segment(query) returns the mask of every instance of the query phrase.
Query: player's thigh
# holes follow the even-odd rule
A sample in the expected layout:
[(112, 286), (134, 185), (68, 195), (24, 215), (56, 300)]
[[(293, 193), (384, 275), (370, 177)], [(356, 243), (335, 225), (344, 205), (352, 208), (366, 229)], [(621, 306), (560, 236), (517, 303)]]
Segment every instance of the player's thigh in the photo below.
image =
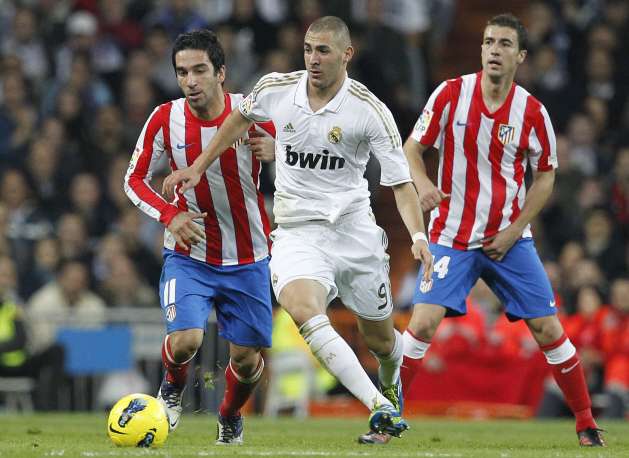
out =
[(495, 294), (500, 298), (505, 306), (507, 316), (511, 319), (529, 319), (556, 314), (556, 306), (551, 285), (542, 263), (537, 253), (532, 239), (523, 239), (516, 242), (501, 261), (494, 261), (486, 256), (484, 260), (485, 267), (483, 271), (482, 277)]
[(430, 248), (434, 258), (434, 269), (432, 277), (432, 288), (428, 291), (422, 290), (423, 267), (421, 268), (416, 281), (413, 302), (415, 306), (414, 314), (423, 313), (431, 316), (436, 314), (429, 309), (422, 310), (422, 307), (417, 307), (418, 304), (430, 304), (446, 308), (445, 316), (456, 316), (465, 314), (467, 310), (465, 301), (469, 293), (481, 274), (483, 254), (478, 250), (463, 251), (437, 244), (431, 243)]
[(348, 222), (347, 224), (337, 228), (337, 237), (334, 243), (330, 248), (335, 253), (336, 281), (339, 291), (339, 296), (345, 306), (357, 316), (369, 321), (375, 321), (386, 320), (392, 312), (393, 307), (389, 276), (389, 256), (386, 252), (387, 240), (384, 230), (375, 224), (367, 212), (362, 218)]
[(192, 259), (186, 256), (175, 253), (169, 250), (165, 250), (164, 261), (160, 280), (159, 293), (161, 306), (168, 333), (189, 329), (198, 329), (205, 330), (208, 317), (211, 310), (213, 297), (215, 293), (212, 274), (207, 264)]
[(245, 347), (271, 347), (272, 319), (272, 312), (271, 289), (268, 262), (268, 258), (254, 263), (237, 266), (224, 266), (220, 268), (220, 280), (216, 286), (217, 292), (215, 300), (216, 313), (219, 326), (219, 334), (231, 343)]
[[(289, 305), (282, 302), (282, 293), (286, 286), (298, 280), (311, 280), (320, 284), (325, 290), (325, 305), (335, 298), (338, 292), (335, 282), (332, 254), (322, 249), (324, 236), (330, 230), (321, 225), (306, 225), (287, 228), (278, 228), (272, 233), (273, 240), (272, 255), (270, 266), (272, 286), (275, 296), (282, 306)], [(305, 295), (304, 300), (311, 296)]]

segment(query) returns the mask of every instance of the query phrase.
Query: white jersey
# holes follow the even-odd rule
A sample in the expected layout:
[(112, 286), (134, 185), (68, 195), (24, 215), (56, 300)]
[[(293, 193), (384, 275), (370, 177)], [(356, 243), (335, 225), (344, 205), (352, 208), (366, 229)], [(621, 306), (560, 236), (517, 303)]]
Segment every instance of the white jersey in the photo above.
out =
[(317, 220), (336, 221), (340, 216), (369, 207), (369, 191), (364, 174), (371, 150), (381, 164), (381, 185), (390, 186), (411, 181), (408, 164), (403, 153), (401, 139), (390, 110), (363, 85), (346, 76), (344, 83), (336, 95), (327, 105), (316, 112), (311, 110), (307, 95), (307, 71), (299, 71), (286, 74), (272, 73), (261, 78), (252, 91), (239, 105), (240, 112), (250, 120), (258, 122), (272, 120), (276, 128), (276, 169), (274, 214), (276, 223), (283, 224)]

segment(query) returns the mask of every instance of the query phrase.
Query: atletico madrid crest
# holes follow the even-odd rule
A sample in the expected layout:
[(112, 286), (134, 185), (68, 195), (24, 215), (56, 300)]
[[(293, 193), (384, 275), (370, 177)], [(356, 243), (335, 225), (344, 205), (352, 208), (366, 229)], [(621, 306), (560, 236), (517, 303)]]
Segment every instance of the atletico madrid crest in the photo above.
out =
[(504, 145), (506, 145), (512, 142), (514, 138), (515, 134), (515, 127), (510, 125), (504, 124), (500, 124), (498, 130), (498, 138), (500, 142)]
[(165, 312), (167, 321), (171, 322), (175, 319), (176, 315), (176, 308), (175, 304), (172, 304), (167, 307)]

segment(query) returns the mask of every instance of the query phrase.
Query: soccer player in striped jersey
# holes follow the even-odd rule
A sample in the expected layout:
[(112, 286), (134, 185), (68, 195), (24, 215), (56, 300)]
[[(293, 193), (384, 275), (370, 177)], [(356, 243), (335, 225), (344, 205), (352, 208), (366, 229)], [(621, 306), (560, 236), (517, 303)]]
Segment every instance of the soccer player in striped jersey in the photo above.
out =
[[(404, 147), (424, 212), (431, 210), (429, 236), (435, 260), (432, 290), (424, 291), (419, 277), (414, 300), (414, 312), (404, 336), (404, 359), (402, 377), (405, 389), (411, 389), (412, 380), (443, 317), (466, 314), (465, 298), (478, 279), (482, 278), (502, 301), (510, 320), (524, 319), (551, 367), (554, 377), (576, 418), (576, 429), (580, 444), (584, 446), (603, 446), (604, 442), (591, 411), (591, 404), (580, 361), (575, 348), (567, 337), (557, 317), (553, 291), (533, 243), (529, 222), (539, 213), (552, 191), (557, 160), (553, 127), (545, 107), (523, 88), (513, 82), (516, 70), (526, 57), (527, 49), (526, 31), (518, 19), (509, 13), (491, 18), (485, 28), (481, 48), (482, 70), (443, 82), (431, 95)], [(427, 176), (421, 154), (434, 145), (439, 151), (439, 169), (437, 186)], [(524, 176), (528, 163), (532, 168), (533, 180), (529, 190), (525, 189)]]
[[(158, 396), (167, 411), (171, 431), (177, 427), (182, 410), (182, 399), (189, 365), (201, 344), (210, 312), (215, 309), (221, 336), (229, 341), (230, 361), (225, 371), (226, 381), (225, 395), (218, 411), (217, 445), (243, 443), (243, 425), (240, 409), (248, 399), (261, 376), (264, 366), (260, 350), (271, 345), (272, 314), (271, 309), (269, 262), (269, 224), (259, 189), (260, 164), (254, 151), (241, 140), (225, 145), (221, 160), (207, 170), (196, 186), (178, 194), (173, 202), (164, 199), (150, 187), (150, 181), (161, 157), (165, 152), (173, 170), (184, 168), (193, 163), (227, 117), (243, 98), (240, 94), (225, 93), (222, 86), (226, 73), (224, 52), (214, 33), (208, 30), (196, 30), (179, 36), (174, 43), (172, 59), (177, 81), (185, 97), (158, 106), (150, 116), (141, 133), (126, 175), (124, 188), (128, 196), (140, 209), (166, 226), (164, 240), (164, 261), (160, 283), (160, 299), (167, 330), (161, 351), (165, 374)], [(271, 137), (266, 145), (258, 139), (256, 148), (273, 149)], [(273, 124), (256, 125), (274, 134)]]
[[(305, 35), (304, 52), (306, 70), (285, 74), (272, 73), (263, 77), (225, 122), (211, 143), (190, 168), (173, 172), (164, 182), (165, 191), (172, 192), (175, 185), (183, 182), (184, 191), (196, 185), (208, 166), (221, 155), (226, 145), (232, 144), (256, 121), (272, 120), (276, 127), (276, 186), (274, 213), (278, 228), (272, 235), (273, 242), (271, 268), (273, 289), (280, 304), (293, 318), (313, 353), (330, 373), (371, 410), (370, 433), (360, 437), (361, 442), (373, 443), (390, 438), (384, 432), (398, 437), (408, 426), (400, 414), (402, 403), (399, 370), (402, 358), (402, 336), (393, 328), (386, 235), (376, 223), (371, 212), (366, 181), (363, 177), (370, 150), (381, 164), (381, 184), (392, 187), (400, 214), (411, 237), (411, 251), (426, 267), (426, 281), (430, 279), (432, 257), (428, 249), (418, 197), (412, 184), (397, 128), (389, 109), (362, 85), (347, 76), (346, 66), (354, 54), (346, 24), (340, 18), (328, 16), (314, 21)], [(372, 383), (351, 348), (332, 327), (326, 313), (327, 306), (337, 295), (356, 316), (359, 330), (379, 363), (380, 392)]]

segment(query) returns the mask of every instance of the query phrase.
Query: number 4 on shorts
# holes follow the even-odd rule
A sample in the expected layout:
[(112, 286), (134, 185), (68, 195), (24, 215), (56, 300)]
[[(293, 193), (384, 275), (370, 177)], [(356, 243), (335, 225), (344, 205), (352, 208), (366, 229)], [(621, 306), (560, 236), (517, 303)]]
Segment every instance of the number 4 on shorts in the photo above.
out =
[(434, 263), (433, 269), (436, 274), (437, 272), (437, 278), (439, 279), (444, 279), (448, 272), (448, 268), (450, 260), (450, 256), (444, 256)]

